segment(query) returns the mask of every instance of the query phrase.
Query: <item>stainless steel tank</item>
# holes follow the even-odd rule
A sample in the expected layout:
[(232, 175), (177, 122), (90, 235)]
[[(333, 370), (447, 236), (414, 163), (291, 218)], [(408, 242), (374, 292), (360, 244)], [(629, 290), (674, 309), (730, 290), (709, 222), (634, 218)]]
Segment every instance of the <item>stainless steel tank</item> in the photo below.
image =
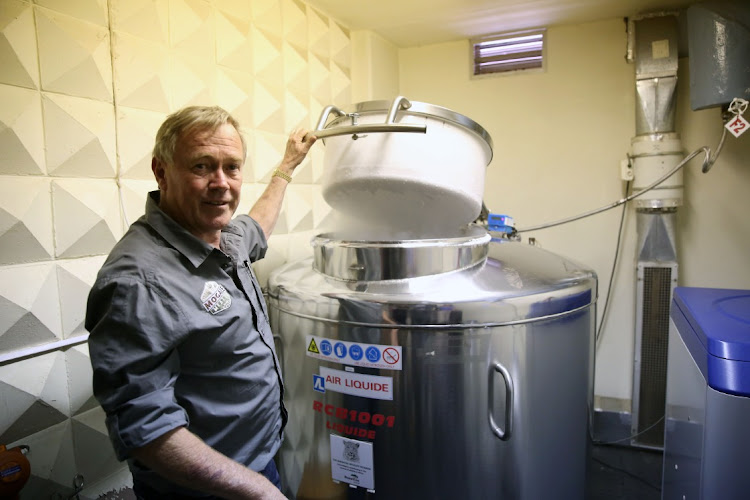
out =
[(588, 429), (592, 407), (596, 276), (592, 271), (539, 248), (516, 242), (493, 239), (482, 227), (470, 226), (459, 236), (441, 240), (347, 241), (328, 234), (313, 239), (314, 258), (285, 265), (270, 276), (268, 293), (271, 324), (278, 335), (290, 418), (279, 457), (285, 494), (296, 499), (340, 499), (363, 498), (394, 499), (507, 499), (584, 498)]

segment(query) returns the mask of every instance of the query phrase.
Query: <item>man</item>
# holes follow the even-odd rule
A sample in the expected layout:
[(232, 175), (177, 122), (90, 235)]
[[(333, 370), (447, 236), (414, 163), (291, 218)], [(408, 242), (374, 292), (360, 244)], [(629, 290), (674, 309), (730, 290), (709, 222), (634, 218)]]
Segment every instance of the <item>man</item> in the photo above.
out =
[(188, 107), (169, 116), (157, 133), (151, 166), (160, 190), (148, 194), (145, 215), (135, 222), (111, 252), (89, 294), (86, 322), (93, 373), (94, 394), (107, 414), (107, 427), (118, 458), (128, 461), (138, 499), (227, 498), (281, 498), (279, 474), (273, 462), (287, 417), (283, 402), (283, 386), (264, 300), (250, 263), (264, 256), (290, 177), (317, 138), (299, 128), (290, 135), (282, 161), (249, 214), (232, 219), (239, 202), (246, 147), (236, 120), (219, 107)]

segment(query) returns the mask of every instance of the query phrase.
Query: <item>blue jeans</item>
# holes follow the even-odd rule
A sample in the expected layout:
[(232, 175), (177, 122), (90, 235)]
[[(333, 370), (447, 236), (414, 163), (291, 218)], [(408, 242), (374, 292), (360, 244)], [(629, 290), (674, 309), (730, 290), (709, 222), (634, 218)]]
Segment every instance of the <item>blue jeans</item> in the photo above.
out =
[[(134, 482), (133, 489), (137, 500), (221, 500), (220, 497), (204, 495), (198, 492), (194, 494), (172, 493), (163, 493), (154, 489), (147, 484), (140, 482)], [(281, 485), (280, 476), (273, 458), (260, 473), (265, 477), (281, 491)]]
[(265, 477), (281, 491), (281, 484), (280, 475), (277, 468), (274, 460), (272, 458), (261, 473)]

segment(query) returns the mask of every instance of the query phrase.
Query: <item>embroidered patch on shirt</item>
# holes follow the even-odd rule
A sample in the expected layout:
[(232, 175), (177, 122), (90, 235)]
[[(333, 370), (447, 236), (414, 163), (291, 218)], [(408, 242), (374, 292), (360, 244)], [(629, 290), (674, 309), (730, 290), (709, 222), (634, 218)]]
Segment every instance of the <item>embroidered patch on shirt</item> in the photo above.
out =
[(201, 297), (202, 303), (205, 309), (212, 314), (216, 314), (227, 309), (231, 306), (231, 296), (223, 286), (213, 281), (208, 281), (205, 284)]

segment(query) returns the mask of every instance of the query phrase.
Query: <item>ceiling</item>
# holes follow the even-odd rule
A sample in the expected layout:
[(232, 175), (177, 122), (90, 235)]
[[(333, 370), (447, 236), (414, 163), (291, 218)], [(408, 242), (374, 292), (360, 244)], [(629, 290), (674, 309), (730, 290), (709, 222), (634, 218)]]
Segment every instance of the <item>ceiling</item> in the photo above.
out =
[(400, 47), (404, 48), (470, 38), (488, 34), (565, 24), (577, 24), (607, 19), (631, 16), (648, 12), (676, 10), (696, 2), (696, 0), (305, 0), (309, 4), (353, 30), (371, 30)]

